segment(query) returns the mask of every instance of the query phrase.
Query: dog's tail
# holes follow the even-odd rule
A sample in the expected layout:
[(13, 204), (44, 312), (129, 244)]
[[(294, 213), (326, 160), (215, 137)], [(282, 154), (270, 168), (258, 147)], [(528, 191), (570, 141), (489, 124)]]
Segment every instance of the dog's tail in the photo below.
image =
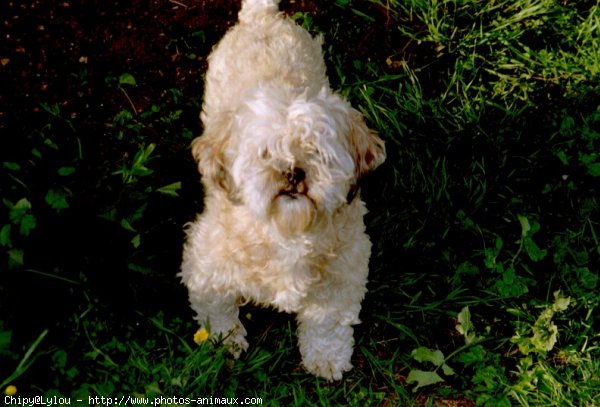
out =
[(280, 0), (242, 0), (242, 5), (238, 17), (240, 21), (251, 21), (253, 15), (258, 12), (264, 12), (277, 13)]

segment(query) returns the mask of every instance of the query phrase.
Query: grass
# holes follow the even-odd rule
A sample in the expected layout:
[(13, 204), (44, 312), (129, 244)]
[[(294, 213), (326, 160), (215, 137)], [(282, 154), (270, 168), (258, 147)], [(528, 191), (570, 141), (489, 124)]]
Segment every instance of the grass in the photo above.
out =
[[(107, 136), (121, 151), (92, 152), (78, 122), (62, 113), (60, 105), (44, 104), (47, 120), (27, 136), (23, 154), (3, 163), (2, 192), (4, 216), (0, 233), (7, 273), (1, 280), (0, 357), (0, 389), (16, 386), (16, 396), (43, 395), (85, 400), (89, 397), (189, 398), (212, 397), (260, 397), (265, 405), (363, 405), (600, 406), (599, 262), (600, 92), (598, 88), (600, 64), (600, 6), (597, 2), (424, 0), (336, 1), (337, 14), (325, 31), (307, 12), (294, 15), (306, 28), (325, 33), (332, 82), (364, 113), (369, 123), (386, 140), (389, 158), (362, 189), (370, 210), (368, 226), (374, 243), (368, 294), (356, 334), (355, 368), (339, 383), (330, 384), (305, 374), (300, 368), (292, 317), (252, 308), (243, 310), (252, 348), (235, 362), (218, 345), (193, 343), (195, 327), (175, 277), (181, 241), (180, 227), (201, 206), (193, 165), (176, 165), (194, 133), (184, 112), (199, 110), (199, 100), (172, 88), (168, 100), (138, 113), (131, 90), (140, 83), (128, 72), (106, 78), (105, 85), (123, 98), (123, 110), (105, 118)], [(363, 59), (345, 47), (377, 30), (386, 46), (378, 59)], [(24, 324), (19, 319), (30, 295), (48, 304), (62, 296), (70, 301)], [(80, 242), (100, 235), (106, 241), (93, 251)], [(68, 251), (51, 242), (49, 251), (39, 241), (66, 241)], [(95, 228), (86, 232), (76, 225), (83, 221)], [(23, 286), (45, 288), (25, 292)], [(168, 168), (182, 169), (175, 176)]]

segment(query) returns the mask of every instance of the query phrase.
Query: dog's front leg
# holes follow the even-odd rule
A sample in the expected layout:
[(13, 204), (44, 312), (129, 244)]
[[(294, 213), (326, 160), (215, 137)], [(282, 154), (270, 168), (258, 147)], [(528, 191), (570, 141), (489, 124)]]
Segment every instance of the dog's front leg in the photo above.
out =
[(221, 341), (228, 346), (229, 351), (237, 358), (240, 356), (241, 352), (247, 350), (248, 344), (245, 338), (247, 332), (239, 320), (239, 311), (236, 297), (221, 297), (217, 294), (208, 294), (204, 292), (190, 292), (190, 301), (191, 307), (197, 314), (195, 318), (202, 327), (206, 328), (209, 332), (212, 340), (217, 341)]
[[(340, 313), (334, 311), (330, 313), (326, 310), (322, 310), (316, 313), (313, 307), (301, 310), (297, 316), (298, 324), (298, 341), (304, 367), (311, 373), (330, 380), (340, 380), (344, 372), (348, 371), (352, 368), (351, 359), (354, 343), (352, 323), (356, 323)], [(329, 313), (323, 317), (323, 312)]]

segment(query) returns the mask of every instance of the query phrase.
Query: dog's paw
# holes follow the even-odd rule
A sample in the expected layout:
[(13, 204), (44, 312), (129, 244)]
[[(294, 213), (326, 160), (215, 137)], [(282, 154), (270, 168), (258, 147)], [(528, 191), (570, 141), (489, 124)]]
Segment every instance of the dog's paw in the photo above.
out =
[(233, 334), (225, 338), (223, 342), (227, 348), (228, 351), (237, 359), (240, 357), (241, 353), (246, 351), (248, 349), (249, 345), (247, 341), (243, 335), (237, 334)]
[(303, 366), (308, 372), (326, 379), (329, 381), (334, 381), (341, 380), (344, 372), (350, 371), (352, 368), (349, 358), (338, 355), (339, 356), (332, 356), (329, 358), (319, 358), (303, 357)]
[(241, 324), (236, 323), (229, 329), (225, 328), (213, 327), (212, 328), (209, 334), (210, 339), (215, 346), (224, 346), (227, 351), (233, 355), (236, 359), (240, 357), (241, 353), (248, 349), (249, 345), (245, 337), (247, 332)]

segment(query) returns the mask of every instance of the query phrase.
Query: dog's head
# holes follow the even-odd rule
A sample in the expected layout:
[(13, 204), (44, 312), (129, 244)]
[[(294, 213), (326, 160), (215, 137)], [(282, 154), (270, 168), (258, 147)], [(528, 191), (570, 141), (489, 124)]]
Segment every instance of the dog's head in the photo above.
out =
[(330, 218), (335, 211), (352, 200), (358, 179), (385, 160), (385, 146), (376, 134), (368, 129), (361, 114), (340, 97), (326, 89), (313, 96), (290, 97), (288, 91), (258, 87), (249, 93), (237, 111), (224, 113), (208, 122), (203, 135), (195, 140), (192, 148), (208, 193), (225, 193), (232, 202), (245, 205), (259, 220), (272, 222), (282, 235), (293, 235), (307, 231)]

